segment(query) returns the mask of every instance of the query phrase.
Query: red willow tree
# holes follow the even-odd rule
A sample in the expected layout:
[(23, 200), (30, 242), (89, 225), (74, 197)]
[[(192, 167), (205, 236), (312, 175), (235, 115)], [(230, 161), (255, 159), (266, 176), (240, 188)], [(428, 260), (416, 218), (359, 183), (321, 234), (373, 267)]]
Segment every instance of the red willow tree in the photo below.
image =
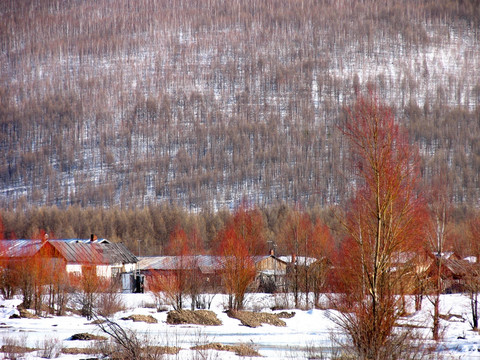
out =
[(348, 250), (343, 259), (344, 263), (342, 283), (346, 290), (344, 301), (338, 303), (342, 314), (337, 320), (352, 342), (357, 357), (361, 359), (380, 359), (391, 358), (393, 351), (400, 351), (402, 340), (392, 332), (394, 325), (403, 310), (402, 297), (397, 294), (405, 289), (405, 281), (413, 271), (407, 262), (399, 262), (400, 255), (416, 251), (416, 245), (421, 243), (423, 231), (424, 206), (417, 190), (418, 168), (418, 158), (405, 133), (395, 121), (391, 109), (379, 103), (372, 94), (370, 98), (360, 97), (355, 104), (347, 113), (347, 119), (343, 131), (349, 141), (356, 165), (358, 177), (354, 197), (345, 213), (343, 223), (347, 234)]
[[(314, 295), (314, 306), (318, 307), (321, 293), (324, 292), (327, 285), (327, 278), (331, 268), (331, 265), (335, 259), (334, 239), (328, 226), (318, 219), (317, 219), (312, 228), (313, 231), (311, 240), (308, 243), (307, 254), (317, 260), (308, 267), (310, 272), (308, 282), (309, 280), (310, 288)], [(308, 299), (308, 292), (305, 297)]]
[(15, 269), (14, 262), (9, 258), (8, 253), (8, 247), (2, 240), (4, 240), (4, 228), (1, 213), (0, 215), (0, 293), (4, 299), (10, 299), (14, 296), (18, 289), (18, 281), (17, 276), (15, 273)]
[[(291, 255), (293, 265), (289, 274), (289, 281), (294, 297), (294, 304), (295, 308), (298, 308), (300, 299), (299, 294), (304, 283), (301, 278), (307, 279), (306, 274), (300, 274), (307, 268), (306, 259), (308, 255), (309, 241), (311, 241), (313, 228), (311, 220), (307, 213), (295, 210), (289, 213), (283, 225), (281, 233), (279, 235), (279, 243), (283, 251)], [(303, 255), (304, 262), (300, 261), (296, 256)], [(308, 285), (304, 289), (307, 293)]]
[(172, 265), (175, 270), (165, 273), (155, 272), (149, 280), (149, 288), (155, 295), (158, 305), (162, 302), (163, 298), (176, 309), (179, 310), (183, 308), (185, 297), (189, 296), (191, 300), (191, 309), (194, 310), (198, 305), (198, 298), (202, 290), (199, 270), (198, 255), (203, 253), (203, 249), (197, 228), (195, 226), (188, 234), (182, 227), (177, 225), (171, 233), (169, 239), (166, 249), (167, 254), (172, 255)]
[(232, 219), (220, 232), (218, 238), (219, 247), (218, 252), (222, 259), (222, 279), (227, 292), (229, 296), (229, 308), (233, 310), (238, 310), (243, 308), (246, 291), (255, 279), (256, 270), (254, 255), (266, 254), (266, 243), (264, 233), (264, 225), (262, 215), (258, 209), (247, 209), (242, 205), (235, 213)]

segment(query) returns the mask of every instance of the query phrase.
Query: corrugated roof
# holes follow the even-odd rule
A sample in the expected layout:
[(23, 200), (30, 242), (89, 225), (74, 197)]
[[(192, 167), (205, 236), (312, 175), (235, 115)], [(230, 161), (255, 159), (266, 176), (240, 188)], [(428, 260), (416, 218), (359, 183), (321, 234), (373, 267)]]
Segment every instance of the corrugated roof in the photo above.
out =
[[(226, 258), (222, 256), (200, 255), (196, 256), (165, 256), (143, 257), (139, 258), (138, 266), (140, 270), (157, 270), (172, 271), (180, 268), (189, 269), (199, 268), (203, 274), (219, 270), (223, 267)], [(271, 256), (272, 255), (267, 255), (263, 256), (253, 256), (253, 261), (257, 263)], [(283, 261), (277, 258), (276, 259)], [(181, 265), (182, 260), (183, 264)]]
[(18, 240), (2, 240), (0, 244), (0, 257), (19, 258), (26, 257), (30, 257), (36, 254), (41, 248), (45, 243), (40, 240), (33, 240), (22, 239)]
[[(174, 256), (165, 256), (143, 257), (139, 258), (138, 266), (140, 270), (165, 270), (163, 271), (175, 270), (181, 268), (185, 268), (189, 269), (198, 268), (204, 273), (212, 272), (221, 268), (222, 266), (222, 258), (217, 256), (203, 255), (198, 255), (196, 256), (184, 256), (180, 257)], [(180, 266), (181, 262), (183, 262), (183, 266)]]
[(137, 258), (121, 243), (112, 243), (103, 241), (75, 241), (65, 240), (49, 240), (56, 249), (64, 256), (68, 263), (76, 263), (80, 264), (87, 263), (103, 264), (132, 263), (137, 263)]
[(129, 263), (138, 263), (138, 258), (129, 251), (126, 246), (122, 243), (116, 243), (104, 242), (99, 244), (103, 252), (104, 257), (108, 259), (110, 263), (120, 263), (124, 264)]
[(71, 242), (59, 240), (48, 240), (68, 263), (83, 264), (103, 264), (107, 263), (103, 258), (102, 253), (98, 251), (98, 244), (91, 243), (75, 242)]
[(443, 265), (451, 271), (453, 276), (460, 277), (462, 277), (466, 275), (470, 267), (470, 263), (468, 261), (462, 260), (444, 259), (443, 261)]
[(137, 263), (137, 258), (121, 243), (112, 243), (105, 239), (101, 239), (93, 241), (82, 239), (48, 240), (45, 243), (40, 240), (2, 240), (0, 246), (0, 256), (13, 258), (28, 257), (35, 255), (46, 243), (50, 243), (68, 263), (79, 264), (116, 264)]
[[(57, 241), (62, 241), (66, 242), (77, 243), (81, 242), (82, 243), (112, 243), (108, 240), (103, 238), (101, 239), (96, 239), (92, 241), (91, 239), (83, 239), (74, 238), (70, 239), (60, 239)], [(54, 240), (53, 238), (52, 240)]]

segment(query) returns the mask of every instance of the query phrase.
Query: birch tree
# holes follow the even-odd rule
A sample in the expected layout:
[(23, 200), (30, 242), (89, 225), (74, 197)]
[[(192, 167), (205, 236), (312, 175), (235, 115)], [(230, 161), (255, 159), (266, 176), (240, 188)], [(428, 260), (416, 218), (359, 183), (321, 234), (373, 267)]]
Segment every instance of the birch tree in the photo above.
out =
[(429, 217), (428, 228), (426, 239), (427, 251), (431, 253), (434, 257), (433, 266), (433, 273), (429, 280), (430, 293), (428, 297), (433, 306), (433, 315), (432, 336), (435, 341), (440, 340), (440, 296), (444, 290), (444, 286), (442, 277), (444, 262), (448, 244), (447, 243), (448, 227), (450, 220), (451, 207), (450, 194), (447, 184), (438, 182), (434, 184), (430, 192), (428, 202)]

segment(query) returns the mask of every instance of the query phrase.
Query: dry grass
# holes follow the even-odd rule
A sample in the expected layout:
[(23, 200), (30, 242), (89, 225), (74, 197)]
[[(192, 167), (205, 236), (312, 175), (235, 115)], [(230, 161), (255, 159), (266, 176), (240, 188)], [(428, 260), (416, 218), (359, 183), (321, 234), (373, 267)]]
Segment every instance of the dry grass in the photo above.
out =
[(100, 336), (87, 333), (77, 333), (79, 334), (75, 334), (69, 339), (72, 340), (79, 340), (83, 341), (96, 340), (107, 340), (107, 338), (103, 336)]
[(94, 348), (90, 348), (86, 347), (88, 348), (62, 348), (62, 351), (60, 351), (64, 354), (74, 355), (83, 354), (92, 355), (97, 354), (100, 352), (96, 349)]
[(274, 314), (258, 312), (234, 311), (231, 310), (227, 312), (229, 317), (237, 319), (241, 321), (242, 325), (253, 328), (259, 327), (263, 324), (268, 324), (270, 325), (283, 327), (287, 325), (278, 315)]
[(208, 350), (227, 351), (234, 352), (238, 356), (242, 356), (257, 357), (262, 356), (251, 346), (246, 344), (230, 345), (226, 345), (218, 343), (208, 343), (210, 344), (198, 345), (191, 348), (193, 350)]
[(193, 324), (202, 325), (215, 326), (222, 325), (222, 322), (218, 319), (216, 315), (213, 311), (205, 310), (198, 310), (194, 311), (188, 310), (182, 310), (178, 311), (170, 311), (167, 315), (167, 324)]
[(174, 355), (178, 354), (181, 349), (182, 348), (171, 346), (148, 346), (145, 348), (145, 352), (149, 354), (153, 354), (151, 353), (162, 355)]
[(158, 323), (158, 320), (152, 316), (150, 315), (130, 315), (130, 316), (122, 318), (120, 319), (123, 320), (132, 320), (135, 322), (143, 322), (152, 324), (157, 323)]
[(13, 353), (18, 354), (24, 354), (30, 352), (32, 352), (38, 350), (38, 349), (21, 346), (15, 345), (11, 345), (7, 344), (9, 345), (2, 345), (0, 349), (0, 352), (9, 354)]

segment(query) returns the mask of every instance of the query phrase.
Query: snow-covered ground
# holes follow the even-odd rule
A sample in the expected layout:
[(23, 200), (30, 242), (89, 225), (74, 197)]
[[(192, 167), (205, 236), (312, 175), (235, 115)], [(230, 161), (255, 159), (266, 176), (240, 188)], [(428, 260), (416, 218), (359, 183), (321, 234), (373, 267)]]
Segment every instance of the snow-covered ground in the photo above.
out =
[[(207, 357), (200, 357), (189, 347), (205, 343), (216, 342), (224, 344), (251, 344), (264, 358), (275, 359), (307, 359), (309, 351), (315, 347), (326, 356), (332, 349), (332, 339), (342, 340), (342, 335), (331, 319), (335, 312), (329, 310), (295, 310), (294, 318), (284, 319), (287, 327), (277, 327), (265, 324), (257, 328), (249, 328), (241, 325), (239, 321), (228, 317), (224, 312), (225, 299), (219, 295), (215, 297), (211, 308), (222, 322), (223, 326), (170, 325), (166, 323), (167, 312), (158, 312), (148, 305), (154, 302), (150, 294), (122, 294), (127, 310), (115, 315), (115, 320), (124, 327), (134, 329), (140, 337), (145, 335), (153, 345), (177, 346), (183, 349), (176, 355), (167, 355), (164, 359), (189, 359), (196, 358), (219, 359), (238, 359), (236, 354), (224, 351), (219, 352), (207, 351)], [(68, 339), (74, 334), (84, 332), (102, 335), (97, 327), (82, 317), (74, 315), (62, 317), (50, 317), (38, 319), (10, 319), (11, 315), (17, 313), (16, 306), (21, 300), (0, 301), (0, 344), (15, 342), (24, 346), (42, 348), (48, 343), (56, 343), (62, 347), (88, 347), (92, 343), (88, 341), (73, 341)], [(440, 356), (447, 359), (480, 359), (480, 334), (471, 330), (469, 299), (462, 294), (441, 296), (441, 313), (453, 315), (449, 321), (442, 320), (443, 340), (436, 346)], [(428, 339), (430, 335), (431, 319), (431, 304), (425, 299), (422, 311), (413, 314), (403, 320), (417, 329)], [(253, 310), (271, 312), (270, 307), (274, 305), (275, 299), (272, 295), (256, 294), (248, 297), (248, 307)], [(136, 323), (119, 319), (132, 314), (150, 314), (158, 320), (157, 324)], [(59, 359), (84, 359), (87, 355), (68, 355), (60, 354)], [(40, 359), (40, 352), (25, 353), (25, 359)]]

